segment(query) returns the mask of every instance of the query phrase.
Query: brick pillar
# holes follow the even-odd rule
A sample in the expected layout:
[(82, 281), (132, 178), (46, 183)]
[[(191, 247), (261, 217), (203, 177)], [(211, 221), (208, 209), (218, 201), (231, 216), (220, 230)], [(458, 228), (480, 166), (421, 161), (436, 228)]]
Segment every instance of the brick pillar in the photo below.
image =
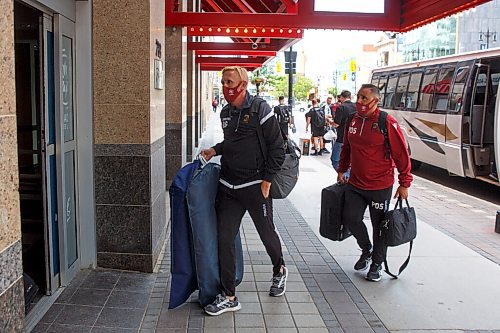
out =
[(176, 172), (186, 163), (187, 158), (186, 154), (187, 134), (187, 44), (187, 32), (186, 28), (181, 28), (169, 27), (165, 29), (165, 56), (166, 62), (165, 67), (168, 77), (166, 87), (165, 127), (166, 129), (166, 157), (167, 181), (171, 181)]
[[(165, 37), (164, 0), (136, 1), (121, 1), (93, 0), (93, 29), (94, 119), (95, 197), (96, 204), (97, 266), (151, 272), (158, 257), (166, 233), (165, 134), (165, 90), (155, 89), (155, 61), (160, 61), (165, 69)], [(163, 44), (161, 57), (156, 52), (156, 40)]]

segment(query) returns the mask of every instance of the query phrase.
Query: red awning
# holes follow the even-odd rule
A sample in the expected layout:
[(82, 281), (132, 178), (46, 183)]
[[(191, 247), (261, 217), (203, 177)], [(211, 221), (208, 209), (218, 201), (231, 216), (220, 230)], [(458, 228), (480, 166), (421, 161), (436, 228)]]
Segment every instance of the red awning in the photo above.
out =
[[(314, 11), (314, 0), (201, 0), (199, 12), (178, 12), (180, 0), (165, 0), (166, 26), (188, 26), (188, 37), (192, 37), (188, 43), (188, 48), (195, 51), (198, 63), (202, 64), (202, 68), (211, 70), (235, 63), (234, 56), (247, 56), (250, 60), (240, 62), (248, 64), (248, 68), (258, 68), (275, 56), (272, 52), (283, 51), (301, 39), (304, 29), (340, 29), (405, 32), (439, 19), (490, 1), (492, 0), (384, 0), (384, 13), (354, 13)], [(193, 37), (200, 38), (209, 36), (223, 36), (230, 37), (234, 43), (219, 43), (207, 41), (195, 42)], [(211, 56), (219, 58), (219, 60), (208, 60)]]

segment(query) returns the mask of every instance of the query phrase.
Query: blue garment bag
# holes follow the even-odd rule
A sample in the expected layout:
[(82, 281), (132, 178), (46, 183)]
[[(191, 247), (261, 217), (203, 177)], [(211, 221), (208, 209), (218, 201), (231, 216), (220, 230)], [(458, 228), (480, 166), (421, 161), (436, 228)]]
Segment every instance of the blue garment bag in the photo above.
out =
[[(171, 279), (169, 309), (174, 308), (184, 303), (196, 289), (199, 289), (199, 303), (204, 306), (212, 302), (220, 291), (220, 285), (217, 242), (217, 221), (215, 209), (215, 200), (219, 183), (220, 164), (209, 163), (203, 167), (198, 159), (185, 166), (177, 173), (169, 190), (171, 207)], [(243, 277), (244, 260), (239, 232), (235, 239), (236, 271), (236, 284), (240, 283)]]
[[(215, 207), (215, 203), (219, 181), (220, 165), (213, 163), (208, 163), (195, 174), (188, 188), (187, 195), (187, 201), (191, 226), (193, 241), (194, 255), (199, 293), (198, 297), (201, 305), (204, 306), (211, 303), (220, 292), (219, 264), (218, 259), (217, 230), (217, 220)], [(244, 269), (243, 253), (239, 232), (235, 239), (236, 273), (236, 284), (240, 283), (243, 277)]]
[(169, 189), (171, 214), (171, 282), (169, 308), (174, 308), (184, 303), (197, 287), (195, 267), (193, 257), (194, 253), (192, 248), (190, 224), (186, 198), (186, 194), (189, 185), (195, 173), (201, 166), (201, 161), (195, 161), (192, 163), (188, 164), (178, 171)]

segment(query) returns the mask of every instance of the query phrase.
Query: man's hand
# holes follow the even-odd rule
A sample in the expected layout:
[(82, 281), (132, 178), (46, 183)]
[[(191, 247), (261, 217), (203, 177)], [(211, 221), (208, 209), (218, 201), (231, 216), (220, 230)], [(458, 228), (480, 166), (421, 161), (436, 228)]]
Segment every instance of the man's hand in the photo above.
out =
[(403, 199), (403, 200), (408, 198), (408, 188), (401, 186), (399, 186), (394, 196), (394, 198), (399, 198)]
[(214, 148), (208, 148), (210, 149), (206, 149), (202, 150), (200, 154), (207, 160), (205, 161), (209, 161), (212, 157), (216, 155), (216, 152)]
[(269, 196), (270, 191), (271, 183), (267, 181), (263, 181), (261, 184), (261, 189), (263, 197), (267, 199)]
[(337, 180), (339, 183), (345, 184), (347, 181), (346, 176), (345, 178), (345, 173), (340, 173), (339, 171), (338, 175)]

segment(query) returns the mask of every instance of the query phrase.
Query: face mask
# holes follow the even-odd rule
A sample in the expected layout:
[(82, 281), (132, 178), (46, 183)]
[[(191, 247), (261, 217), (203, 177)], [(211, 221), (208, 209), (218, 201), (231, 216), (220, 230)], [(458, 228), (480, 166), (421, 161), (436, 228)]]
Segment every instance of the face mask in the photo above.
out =
[(360, 116), (366, 116), (370, 111), (376, 104), (378, 101), (379, 100), (375, 99), (373, 101), (367, 104), (362, 104), (358, 102), (356, 102), (356, 106), (357, 112)]
[(230, 88), (226, 86), (223, 86), (223, 93), (225, 98), (228, 103), (232, 104), (237, 97), (243, 92), (243, 90), (239, 91), (238, 90), (242, 83), (240, 82), (237, 87), (234, 88)]

